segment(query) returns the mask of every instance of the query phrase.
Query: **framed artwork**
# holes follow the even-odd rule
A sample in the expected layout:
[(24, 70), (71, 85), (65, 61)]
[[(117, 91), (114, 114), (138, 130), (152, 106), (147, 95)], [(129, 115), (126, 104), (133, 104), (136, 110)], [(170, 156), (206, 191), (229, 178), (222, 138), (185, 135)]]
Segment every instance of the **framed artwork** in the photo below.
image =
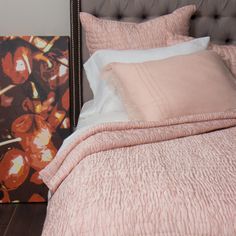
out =
[(20, 37), (12, 36), (7, 37), (0, 37), (0, 203), (19, 202), (43, 202), (47, 200), (47, 189), (40, 178), (39, 173), (55, 156), (64, 139), (69, 135), (71, 130), (70, 115), (69, 67), (69, 37), (61, 36), (50, 36), (46, 37), (34, 36), (24, 36)]

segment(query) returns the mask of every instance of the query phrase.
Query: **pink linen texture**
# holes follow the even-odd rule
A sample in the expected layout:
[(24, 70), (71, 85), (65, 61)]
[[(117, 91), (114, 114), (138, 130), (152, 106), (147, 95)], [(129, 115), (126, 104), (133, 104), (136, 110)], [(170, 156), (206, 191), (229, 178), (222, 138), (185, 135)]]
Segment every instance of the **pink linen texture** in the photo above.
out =
[(224, 64), (219, 55), (212, 51), (206, 50), (192, 54), (176, 56), (162, 60), (149, 61), (141, 63), (112, 63), (104, 68), (101, 78), (105, 79), (111, 87), (115, 89), (121, 98), (125, 108), (131, 120), (159, 121), (177, 117), (195, 114), (225, 111), (236, 108), (236, 83), (233, 76)]
[(167, 121), (159, 122), (135, 122), (113, 123), (96, 126), (83, 134), (75, 137), (74, 141), (64, 146), (51, 163), (40, 174), (44, 181), (50, 189), (54, 193), (48, 204), (47, 215), (42, 235), (47, 236), (55, 235), (60, 236), (95, 236), (105, 235), (114, 236), (148, 235), (157, 236), (232, 236), (236, 234), (236, 110), (228, 112), (196, 115), (172, 119)]
[(120, 50), (129, 49), (144, 49), (160, 47), (164, 46), (166, 44), (167, 36), (167, 31), (177, 34), (187, 35), (189, 28), (189, 20), (196, 10), (196, 5), (189, 5), (175, 10), (173, 13), (155, 18), (142, 23), (119, 22), (95, 17), (89, 13), (81, 12), (80, 17), (81, 22), (86, 34), (86, 43), (89, 50), (90, 54), (92, 54), (96, 51), (102, 49), (115, 49)]
[[(213, 51), (217, 53), (223, 60), (227, 66), (236, 78), (236, 46), (234, 45), (219, 45), (212, 43), (211, 42), (208, 49)], [(167, 45), (169, 46), (184, 42), (192, 40), (194, 38), (187, 36), (169, 33), (167, 39)]]

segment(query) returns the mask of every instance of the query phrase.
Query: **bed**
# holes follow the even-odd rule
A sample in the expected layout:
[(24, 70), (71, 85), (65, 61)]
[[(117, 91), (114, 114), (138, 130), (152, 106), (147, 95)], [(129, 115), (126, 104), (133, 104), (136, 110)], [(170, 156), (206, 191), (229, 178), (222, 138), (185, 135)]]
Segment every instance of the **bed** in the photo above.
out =
[[(50, 190), (51, 196), (48, 205), (47, 214), (42, 235), (230, 235), (236, 235), (236, 84), (235, 80), (236, 8), (236, 0), (194, 0), (183, 1), (138, 0), (71, 0), (71, 66), (72, 117), (75, 132), (65, 140), (54, 160), (39, 174)], [(180, 32), (185, 30), (185, 22), (180, 27), (176, 19), (180, 21), (185, 15), (190, 21), (189, 35), (167, 34), (164, 48), (160, 50), (155, 37), (155, 32), (145, 31), (148, 27), (156, 27), (155, 19), (161, 18), (163, 23), (157, 22), (157, 28), (164, 24), (161, 41), (167, 27), (177, 27)], [(106, 65), (100, 68), (100, 76), (106, 81), (97, 85), (93, 80), (95, 73), (92, 66), (96, 63)], [(103, 104), (102, 109), (113, 108), (112, 112), (97, 112), (100, 103), (95, 102), (99, 96)], [(171, 79), (167, 82), (163, 78), (156, 88), (153, 75)], [(167, 96), (172, 112), (166, 112), (164, 96)], [(105, 100), (102, 91), (106, 91), (113, 88)], [(128, 22), (128, 31), (118, 22)], [(162, 96), (156, 98), (148, 94), (156, 94), (158, 90)], [(163, 117), (156, 116), (162, 106)], [(99, 35), (105, 28), (108, 37)], [(160, 18), (167, 14), (171, 15), (170, 24), (167, 17)], [(183, 49), (189, 53), (175, 54)], [(140, 84), (135, 85), (135, 79), (139, 78)], [(102, 51), (106, 42), (108, 51)], [(152, 61), (143, 59), (152, 55)], [(146, 77), (152, 86), (145, 84)], [(132, 54), (132, 63), (127, 59)], [(133, 35), (135, 41), (128, 42)], [(127, 85), (128, 79), (134, 86)], [(113, 31), (115, 23), (119, 28)], [(113, 56), (120, 59), (113, 62)], [(183, 9), (188, 9), (187, 17)], [(185, 84), (180, 80), (186, 77)], [(140, 33), (146, 37), (138, 38)], [(156, 108), (149, 104), (158, 104)], [(140, 94), (146, 99), (139, 99)], [(168, 57), (160, 56), (168, 53)], [(186, 107), (182, 105), (187, 100)], [(104, 89), (106, 83), (110, 85)], [(120, 41), (116, 44), (117, 37)]]

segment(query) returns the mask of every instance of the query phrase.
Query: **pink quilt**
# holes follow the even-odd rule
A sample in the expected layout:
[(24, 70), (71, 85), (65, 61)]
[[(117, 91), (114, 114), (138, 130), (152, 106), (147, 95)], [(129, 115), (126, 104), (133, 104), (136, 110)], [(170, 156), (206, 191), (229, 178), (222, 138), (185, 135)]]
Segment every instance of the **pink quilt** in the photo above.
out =
[(52, 163), (41, 172), (41, 177), (53, 193), (48, 205), (47, 215), (43, 231), (43, 236), (91, 235), (124, 236), (152, 235), (175, 236), (198, 236), (202, 235), (211, 236), (231, 236), (236, 235), (236, 110), (225, 113), (219, 113), (191, 116), (173, 119), (162, 123), (150, 122), (140, 122), (116, 123), (96, 126), (82, 135), (74, 135), (74, 141), (63, 146)]

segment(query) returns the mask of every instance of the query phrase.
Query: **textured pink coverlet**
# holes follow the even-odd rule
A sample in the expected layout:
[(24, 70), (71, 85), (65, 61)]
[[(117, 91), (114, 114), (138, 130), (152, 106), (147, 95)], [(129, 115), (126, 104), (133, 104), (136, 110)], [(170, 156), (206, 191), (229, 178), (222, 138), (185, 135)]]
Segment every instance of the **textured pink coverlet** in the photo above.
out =
[(49, 203), (46, 220), (44, 226), (43, 235), (158, 235), (220, 235), (236, 235), (236, 110), (224, 113), (205, 114), (178, 118), (163, 122), (142, 122), (116, 123), (98, 126), (81, 135), (75, 136), (73, 142), (64, 146), (49, 166), (40, 173), (43, 180), (54, 193)]

